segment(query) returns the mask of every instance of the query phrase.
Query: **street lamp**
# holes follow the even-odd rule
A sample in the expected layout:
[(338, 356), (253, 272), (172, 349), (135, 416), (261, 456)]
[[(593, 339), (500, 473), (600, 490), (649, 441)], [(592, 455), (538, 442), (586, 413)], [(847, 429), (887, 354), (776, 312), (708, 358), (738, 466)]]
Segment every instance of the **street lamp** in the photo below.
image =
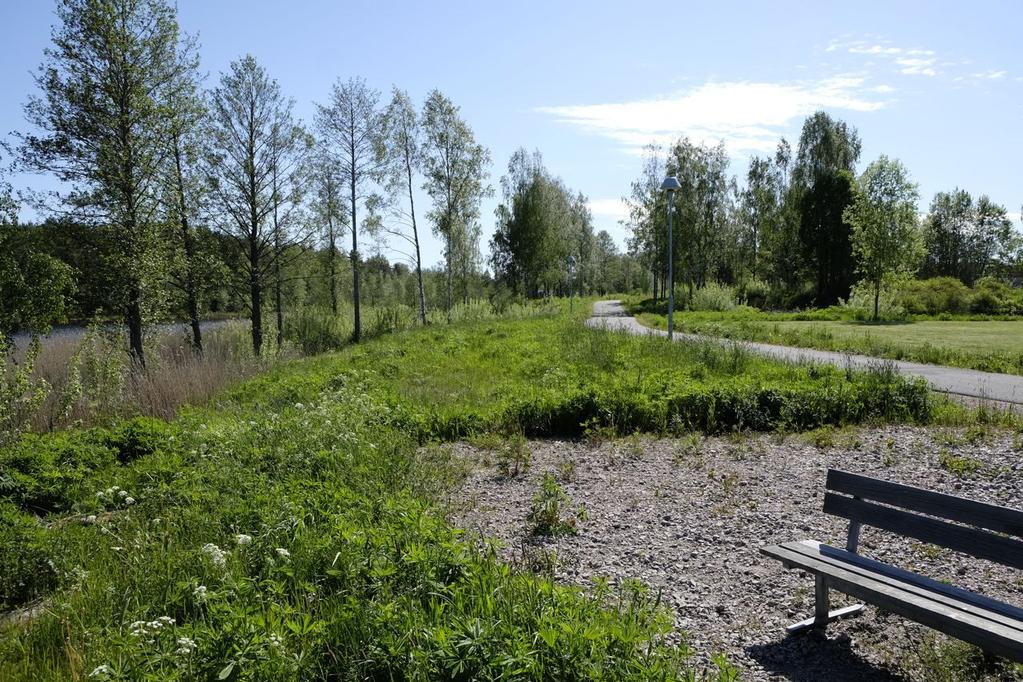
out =
[(673, 268), (672, 218), (674, 197), (675, 191), (681, 189), (681, 185), (676, 176), (669, 176), (662, 182), (661, 189), (667, 192), (668, 198), (668, 285), (669, 289), (668, 300), (668, 339), (673, 340), (673, 297), (674, 291)]

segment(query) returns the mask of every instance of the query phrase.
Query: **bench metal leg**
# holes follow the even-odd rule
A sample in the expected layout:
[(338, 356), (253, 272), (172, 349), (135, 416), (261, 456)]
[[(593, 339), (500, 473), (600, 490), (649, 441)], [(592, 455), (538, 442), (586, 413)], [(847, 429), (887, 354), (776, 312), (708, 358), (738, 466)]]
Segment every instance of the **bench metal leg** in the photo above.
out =
[(856, 604), (832, 611), (828, 608), (830, 603), (827, 577), (820, 575), (815, 575), (815, 605), (813, 617), (786, 627), (788, 634), (797, 634), (812, 629), (825, 629), (828, 623), (841, 618), (859, 614), (864, 608), (862, 604)]

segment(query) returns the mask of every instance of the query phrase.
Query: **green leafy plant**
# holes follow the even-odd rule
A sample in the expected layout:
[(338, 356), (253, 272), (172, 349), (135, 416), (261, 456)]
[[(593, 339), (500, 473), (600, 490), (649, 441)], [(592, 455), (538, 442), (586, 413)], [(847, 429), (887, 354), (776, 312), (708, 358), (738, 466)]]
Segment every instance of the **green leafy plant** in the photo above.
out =
[(564, 534), (574, 534), (576, 530), (575, 514), (571, 514), (571, 500), (551, 474), (544, 474), (539, 491), (534, 495), (527, 519), (530, 525), (530, 532), (535, 535), (554, 536)]

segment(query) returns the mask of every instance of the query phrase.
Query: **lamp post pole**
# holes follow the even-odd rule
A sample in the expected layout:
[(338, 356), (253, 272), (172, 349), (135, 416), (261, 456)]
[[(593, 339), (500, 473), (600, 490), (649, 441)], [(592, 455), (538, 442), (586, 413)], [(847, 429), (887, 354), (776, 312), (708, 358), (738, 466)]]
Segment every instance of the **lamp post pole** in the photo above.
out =
[(674, 297), (673, 260), (673, 211), (674, 191), (668, 190), (668, 284), (669, 288), (668, 301), (668, 337), (669, 341), (673, 339), (673, 319)]
[(667, 242), (668, 252), (668, 323), (668, 339), (673, 341), (673, 319), (674, 297), (673, 262), (673, 206), (675, 191), (680, 189), (681, 185), (676, 177), (670, 175), (663, 182), (660, 188), (668, 193), (668, 238)]

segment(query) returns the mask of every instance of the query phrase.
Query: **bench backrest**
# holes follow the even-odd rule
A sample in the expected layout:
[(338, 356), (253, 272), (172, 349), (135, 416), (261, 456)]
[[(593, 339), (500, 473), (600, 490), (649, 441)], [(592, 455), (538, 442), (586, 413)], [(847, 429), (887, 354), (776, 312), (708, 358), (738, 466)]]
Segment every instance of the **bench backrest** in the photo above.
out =
[(1019, 569), (1023, 565), (1023, 512), (1012, 509), (832, 469), (827, 474), (824, 512), (850, 520), (849, 534), (846, 550), (856, 552), (860, 525), (867, 525)]

